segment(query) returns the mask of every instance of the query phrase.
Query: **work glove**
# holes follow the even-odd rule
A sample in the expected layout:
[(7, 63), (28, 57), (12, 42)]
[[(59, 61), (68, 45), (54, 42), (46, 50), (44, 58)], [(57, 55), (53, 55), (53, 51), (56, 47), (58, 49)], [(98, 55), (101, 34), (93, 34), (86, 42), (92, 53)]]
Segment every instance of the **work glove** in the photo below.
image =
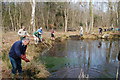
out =
[(21, 59), (25, 61), (26, 62), (30, 62), (29, 59), (26, 58), (26, 55), (21, 55)]
[(25, 58), (25, 62), (31, 62), (26, 58)]

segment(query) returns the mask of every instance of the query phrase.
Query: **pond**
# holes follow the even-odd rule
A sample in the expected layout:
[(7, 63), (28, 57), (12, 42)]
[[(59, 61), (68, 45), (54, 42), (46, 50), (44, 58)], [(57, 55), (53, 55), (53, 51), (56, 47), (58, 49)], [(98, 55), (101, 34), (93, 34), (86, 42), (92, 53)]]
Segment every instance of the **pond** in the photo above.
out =
[(48, 70), (51, 74), (50, 78), (77, 78), (83, 73), (89, 77), (90, 78), (116, 78), (117, 69), (119, 65), (118, 64), (118, 60), (117, 58), (120, 47), (119, 45), (120, 41), (118, 40), (67, 40), (67, 41), (56, 43), (54, 45), (47, 53), (40, 58), (42, 61), (46, 66)]

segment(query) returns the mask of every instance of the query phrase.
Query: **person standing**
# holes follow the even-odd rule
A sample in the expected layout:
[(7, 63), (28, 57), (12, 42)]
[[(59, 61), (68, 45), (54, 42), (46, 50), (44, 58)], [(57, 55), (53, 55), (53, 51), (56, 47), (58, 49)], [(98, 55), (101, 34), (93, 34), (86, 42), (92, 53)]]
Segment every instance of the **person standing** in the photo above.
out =
[(41, 33), (37, 31), (33, 33), (33, 37), (34, 37), (35, 44), (38, 44), (40, 41)]
[(27, 37), (28, 36), (30, 35), (28, 34), (25, 27), (21, 28), (23, 29), (19, 29), (18, 34), (20, 36), (20, 40), (21, 40)]
[(83, 27), (81, 25), (80, 30), (80, 36), (83, 36)]
[(43, 33), (42, 28), (41, 26), (37, 31), (38, 32), (40, 32), (42, 34)]
[(42, 41), (42, 37), (43, 31), (41, 26), (37, 31), (38, 33), (39, 31), (39, 37), (41, 43)]
[(99, 28), (99, 34), (102, 34), (103, 29), (101, 28)]
[(21, 59), (25, 61), (26, 62), (30, 62), (29, 59), (26, 58), (26, 53), (27, 45), (29, 44), (30, 40), (28, 38), (24, 38), (23, 40), (16, 41), (12, 46), (9, 52), (9, 57), (12, 67), (12, 71), (11, 69), (12, 75), (16, 75), (16, 74), (18, 70), (19, 75), (23, 74), (22, 73)]
[(51, 34), (51, 40), (55, 40), (54, 29), (52, 27)]

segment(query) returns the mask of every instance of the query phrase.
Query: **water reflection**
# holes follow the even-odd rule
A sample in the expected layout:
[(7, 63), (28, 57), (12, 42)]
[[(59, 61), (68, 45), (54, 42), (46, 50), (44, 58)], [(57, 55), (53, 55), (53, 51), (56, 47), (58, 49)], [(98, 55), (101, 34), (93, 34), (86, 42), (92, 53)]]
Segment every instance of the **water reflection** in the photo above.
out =
[(98, 45), (98, 48), (101, 48), (102, 45), (101, 40)]
[(45, 62), (48, 67), (49, 71), (53, 74), (52, 77), (63, 78), (65, 77), (70, 78), (77, 78), (80, 73), (81, 67), (85, 72), (85, 73), (89, 75), (89, 77), (94, 78), (115, 78), (116, 74), (116, 70), (118, 66), (118, 62), (117, 57), (119, 50), (120, 46), (119, 45), (119, 41), (111, 41), (93, 40), (69, 40), (64, 43), (58, 43), (47, 53), (48, 55), (43, 57), (45, 58), (42, 60), (45, 61)]

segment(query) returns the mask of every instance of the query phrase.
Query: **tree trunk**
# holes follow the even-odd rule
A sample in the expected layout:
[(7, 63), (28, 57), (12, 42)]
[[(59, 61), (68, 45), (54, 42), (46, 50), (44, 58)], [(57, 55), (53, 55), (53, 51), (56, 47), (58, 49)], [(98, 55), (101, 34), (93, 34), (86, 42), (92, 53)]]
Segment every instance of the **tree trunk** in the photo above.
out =
[(68, 18), (67, 13), (67, 9), (64, 10), (65, 22), (65, 32), (67, 32), (67, 26)]
[(35, 8), (36, 4), (35, 0), (32, 0), (31, 4), (32, 8), (32, 11), (31, 18), (32, 16), (31, 23), (33, 29), (33, 32), (35, 32)]
[(14, 25), (11, 13), (10, 4), (9, 5), (9, 14), (12, 27), (12, 29), (14, 29)]
[[(43, 14), (45, 13), (41, 13), (41, 14), (43, 21), (43, 26), (45, 26), (45, 22), (44, 15)], [(42, 12), (44, 12), (43, 10)]]
[(19, 22), (19, 28), (21, 28), (21, 24), (22, 12), (20, 8), (19, 7), (20, 11)]
[(117, 4), (115, 6), (116, 18), (116, 26), (118, 26), (118, 7), (116, 6)]
[(120, 29), (120, 0), (118, 3), (118, 26)]
[(87, 34), (88, 33), (88, 29), (87, 18), (85, 23), (86, 29)]
[(70, 27), (74, 27), (74, 11), (72, 11), (72, 26)]
[(92, 0), (90, 0), (89, 6), (90, 10), (90, 20), (89, 31), (93, 30), (93, 20), (94, 22), (93, 18), (94, 20), (93, 15), (93, 7)]
[(16, 11), (16, 2), (14, 2), (15, 9), (13, 10), (15, 11), (14, 16), (14, 31), (18, 30), (17, 29), (17, 20), (18, 18), (16, 14), (17, 14)]
[(110, 24), (111, 22), (110, 26), (114, 25), (113, 24), (113, 6), (111, 2), (110, 3)]
[(49, 16), (49, 9), (47, 12), (47, 16), (46, 25), (47, 23), (46, 29), (49, 30), (49, 28), (50, 28), (48, 24)]

